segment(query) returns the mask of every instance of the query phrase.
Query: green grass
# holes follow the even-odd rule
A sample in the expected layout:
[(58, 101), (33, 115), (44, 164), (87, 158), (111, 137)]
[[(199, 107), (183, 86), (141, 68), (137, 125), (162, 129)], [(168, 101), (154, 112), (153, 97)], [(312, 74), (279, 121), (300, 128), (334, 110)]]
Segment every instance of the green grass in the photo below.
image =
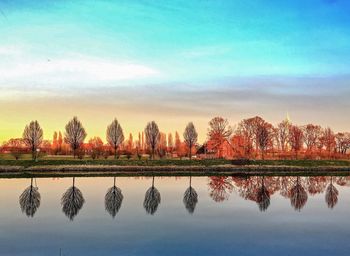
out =
[[(31, 154), (22, 155), (20, 160), (14, 160), (13, 156), (6, 154), (0, 154), (0, 165), (5, 166), (25, 166), (23, 167), (46, 165), (107, 165), (130, 166), (211, 166), (231, 164), (231, 160), (221, 159), (191, 160), (170, 159), (150, 160), (147, 157), (140, 160), (134, 159), (127, 160), (125, 157), (115, 160), (111, 157), (108, 159), (101, 159), (93, 160), (87, 156), (84, 160), (75, 159), (71, 156), (43, 156), (36, 162), (31, 160)], [(290, 166), (307, 167), (338, 166), (350, 166), (350, 161), (344, 160), (251, 160), (249, 165), (255, 165)]]
[(259, 165), (267, 165), (280, 166), (284, 165), (285, 166), (293, 166), (308, 167), (329, 166), (350, 166), (350, 161), (346, 160), (255, 160), (257, 161), (252, 161), (252, 164)]

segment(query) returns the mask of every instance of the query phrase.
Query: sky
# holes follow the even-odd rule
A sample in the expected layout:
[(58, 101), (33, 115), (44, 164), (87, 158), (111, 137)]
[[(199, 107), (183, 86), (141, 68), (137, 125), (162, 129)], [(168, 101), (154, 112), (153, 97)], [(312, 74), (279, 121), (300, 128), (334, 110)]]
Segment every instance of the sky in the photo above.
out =
[(270, 1), (257, 0), (213, 1), (145, 1), (90, 1), (43, 0), (39, 1), (0, 0), (0, 143), (12, 137), (20, 137), (26, 124), (32, 120), (38, 120), (44, 130), (45, 139), (51, 139), (54, 130), (63, 130), (66, 123), (75, 115), (83, 122), (89, 137), (100, 136), (105, 139), (106, 126), (116, 117), (120, 122), (126, 134), (142, 131), (148, 121), (155, 120), (163, 132), (182, 132), (189, 121), (193, 121), (198, 131), (201, 142), (205, 140), (209, 119), (218, 115), (226, 117), (234, 127), (241, 119), (258, 115), (275, 124), (285, 118), (288, 113), (294, 123), (301, 125), (313, 123), (331, 127), (336, 131), (350, 131), (349, 101), (350, 89), (350, 2), (346, 0)]

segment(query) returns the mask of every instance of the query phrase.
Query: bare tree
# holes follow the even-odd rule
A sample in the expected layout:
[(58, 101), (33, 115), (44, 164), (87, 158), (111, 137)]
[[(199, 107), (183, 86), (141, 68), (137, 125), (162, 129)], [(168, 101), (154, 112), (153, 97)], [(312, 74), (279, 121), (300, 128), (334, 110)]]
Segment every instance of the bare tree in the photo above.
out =
[(146, 142), (150, 148), (151, 150), (151, 158), (154, 159), (154, 156), (155, 150), (159, 142), (160, 138), (160, 134), (158, 126), (155, 122), (156, 121), (152, 121), (148, 123), (144, 130), (146, 138)]
[(305, 143), (307, 151), (312, 152), (314, 148), (316, 148), (318, 139), (321, 134), (322, 129), (321, 128), (319, 125), (308, 124), (302, 128), (303, 132), (304, 143)]
[(242, 135), (245, 141), (246, 147), (245, 151), (248, 153), (252, 148), (254, 143), (255, 149), (255, 156), (257, 156), (259, 147), (259, 133), (262, 131), (260, 127), (265, 126), (263, 125), (267, 122), (259, 116), (255, 116), (255, 117), (242, 120), (239, 125), (238, 128), (239, 134)]
[(117, 120), (118, 119), (114, 119), (110, 125), (108, 125), (106, 133), (106, 137), (107, 141), (114, 150), (114, 156), (115, 160), (117, 156), (117, 150), (119, 146), (124, 141), (124, 137), (123, 130), (120, 124)]
[(333, 132), (331, 128), (327, 127), (329, 128), (324, 129), (322, 136), (324, 141), (324, 144), (328, 153), (329, 157), (331, 157), (332, 152), (335, 148), (336, 143), (335, 138), (334, 132)]
[(74, 118), (70, 121), (69, 121), (65, 128), (66, 132), (65, 133), (65, 139), (66, 143), (68, 143), (73, 151), (73, 155), (75, 159), (77, 149), (79, 149), (87, 135), (84, 128), (83, 127), (82, 123), (79, 121), (77, 117), (72, 117)]
[(345, 155), (350, 147), (350, 133), (346, 132), (344, 133), (338, 133), (335, 135), (336, 145), (337, 152)]
[(291, 125), (288, 120), (285, 120), (283, 121), (277, 125), (276, 135), (276, 139), (278, 146), (282, 153), (286, 153), (285, 152), (287, 148), (288, 138), (289, 132), (289, 128)]
[(224, 141), (228, 141), (233, 132), (231, 127), (229, 124), (228, 120), (221, 117), (214, 117), (209, 123), (208, 135), (208, 139), (214, 143), (214, 148), (219, 151), (219, 156), (220, 154), (220, 149)]
[(23, 140), (26, 145), (26, 146), (30, 147), (31, 153), (32, 151), (32, 159), (35, 160), (37, 156), (37, 152), (36, 152), (42, 142), (43, 138), (43, 131), (38, 122), (39, 121), (31, 121), (30, 124), (25, 127), (23, 134)]
[(303, 142), (303, 132), (298, 126), (292, 125), (289, 129), (289, 142), (292, 149), (295, 153), (295, 157), (297, 158), (298, 151), (302, 148)]
[(260, 149), (262, 157), (263, 160), (264, 158), (265, 152), (270, 144), (271, 146), (272, 144), (273, 126), (270, 124), (266, 122), (262, 123), (261, 123), (257, 126), (257, 130), (256, 134), (257, 138), (256, 138), (258, 146)]
[(183, 136), (184, 136), (184, 140), (189, 150), (189, 154), (190, 160), (192, 157), (192, 150), (193, 146), (197, 143), (198, 135), (198, 134), (192, 122), (190, 122), (186, 127)]

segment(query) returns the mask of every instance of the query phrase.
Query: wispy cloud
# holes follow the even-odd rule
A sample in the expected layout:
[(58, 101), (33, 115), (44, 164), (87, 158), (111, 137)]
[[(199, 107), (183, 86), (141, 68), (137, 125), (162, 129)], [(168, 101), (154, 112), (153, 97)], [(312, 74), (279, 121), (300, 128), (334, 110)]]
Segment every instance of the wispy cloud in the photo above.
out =
[(2, 79), (8, 82), (29, 79), (44, 81), (62, 80), (64, 78), (65, 83), (73, 81), (79, 81), (81, 82), (94, 80), (95, 82), (102, 81), (137, 80), (139, 79), (153, 77), (159, 74), (159, 72), (152, 68), (141, 64), (127, 63), (121, 63), (113, 61), (101, 59), (83, 58), (85, 59), (47, 59), (39, 61), (35, 60), (14, 63), (10, 65), (3, 64), (0, 70), (0, 75)]

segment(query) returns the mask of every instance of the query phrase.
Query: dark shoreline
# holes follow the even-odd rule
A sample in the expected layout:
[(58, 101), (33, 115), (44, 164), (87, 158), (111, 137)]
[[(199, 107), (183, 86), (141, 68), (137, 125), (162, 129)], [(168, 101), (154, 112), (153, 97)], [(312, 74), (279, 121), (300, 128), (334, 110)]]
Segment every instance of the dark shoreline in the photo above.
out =
[(179, 176), (239, 176), (260, 176), (264, 175), (269, 176), (328, 176), (342, 175), (340, 176), (350, 175), (350, 167), (344, 166), (325, 166), (311, 167), (289, 166), (255, 166), (251, 165), (247, 166), (223, 165), (213, 166), (138, 166), (98, 165), (62, 165), (54, 166), (50, 165), (42, 166), (41, 165), (28, 167), (18, 166), (0, 166), (0, 178), (33, 177), (54, 177), (77, 176), (87, 176), (91, 177), (96, 176)]

